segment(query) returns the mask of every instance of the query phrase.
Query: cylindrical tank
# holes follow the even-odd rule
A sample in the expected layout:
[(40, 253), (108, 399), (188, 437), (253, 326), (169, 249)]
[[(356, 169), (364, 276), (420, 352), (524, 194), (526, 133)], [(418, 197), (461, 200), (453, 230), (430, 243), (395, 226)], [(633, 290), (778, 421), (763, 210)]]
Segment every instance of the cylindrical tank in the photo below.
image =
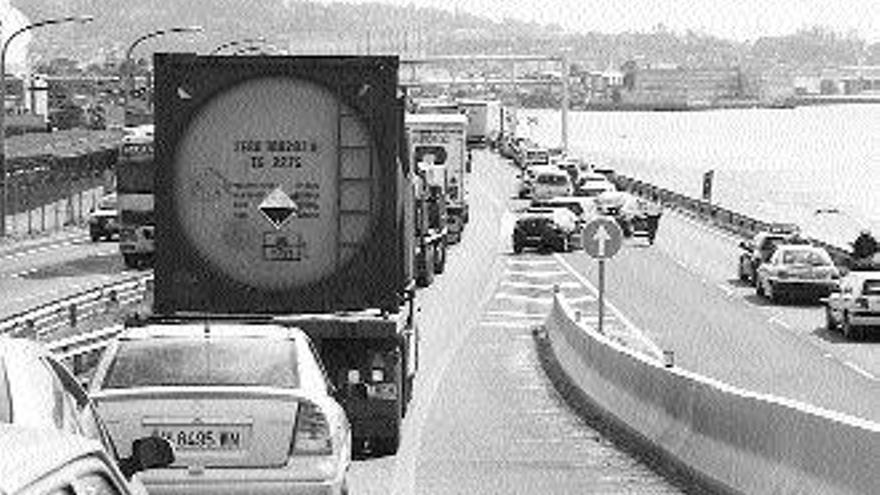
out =
[(400, 186), (405, 172), (398, 158), (401, 105), (397, 96), (397, 58), (387, 57), (215, 57), (181, 54), (156, 55), (156, 226), (155, 311), (162, 313), (186, 311), (221, 313), (296, 313), (375, 308), (395, 310), (410, 276), (402, 236), (410, 234), (405, 227), (407, 202)]

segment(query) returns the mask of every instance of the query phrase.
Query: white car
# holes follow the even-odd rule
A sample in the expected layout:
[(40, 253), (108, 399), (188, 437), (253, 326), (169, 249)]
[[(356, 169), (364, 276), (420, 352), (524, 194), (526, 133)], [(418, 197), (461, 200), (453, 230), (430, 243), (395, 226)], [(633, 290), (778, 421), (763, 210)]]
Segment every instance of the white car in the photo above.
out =
[(98, 441), (117, 464), (130, 483), (128, 488), (134, 493), (147, 493), (138, 479), (132, 477), (136, 472), (156, 466), (167, 466), (173, 460), (173, 453), (166, 442), (153, 438), (131, 440), (152, 445), (152, 450), (169, 456), (163, 464), (147, 465), (129, 458), (120, 458), (108, 433), (91, 400), (71, 373), (44, 345), (28, 339), (0, 337), (0, 424), (10, 424), (23, 427), (60, 431)]
[(150, 493), (272, 493), (347, 494), (347, 475), (351, 460), (351, 429), (344, 411), (333, 397), (333, 390), (305, 332), (265, 320), (254, 322), (194, 320), (148, 321), (144, 326), (129, 328), (103, 353), (89, 390), (120, 450), (131, 438), (153, 434), (171, 441), (176, 449), (176, 461), (170, 468), (147, 471), (141, 476)]
[(760, 264), (756, 273), (756, 293), (774, 302), (789, 296), (804, 297), (819, 299), (830, 295), (839, 285), (840, 274), (826, 250), (820, 247), (807, 244), (780, 244), (776, 248), (769, 260)]
[(605, 175), (594, 173), (587, 173), (579, 177), (579, 181), (575, 190), (575, 195), (589, 197), (597, 197), (605, 193), (616, 192), (617, 190), (613, 183), (610, 182)]
[[(87, 494), (126, 495), (134, 493), (110, 455), (98, 441), (52, 429), (32, 428), (0, 423), (0, 452), (5, 452), (0, 457), (0, 493), (22, 495), (63, 494)], [(138, 450), (141, 455), (135, 462), (149, 464), (162, 461), (154, 457), (161, 454), (147, 448)]]
[(568, 196), (572, 195), (573, 189), (570, 177), (566, 171), (554, 167), (549, 169), (538, 172), (532, 185), (532, 197), (535, 199), (545, 199), (560, 196)]
[(840, 290), (833, 292), (824, 300), (826, 312), (826, 326), (828, 330), (839, 329), (847, 339), (856, 339), (864, 336), (867, 327), (880, 327), (880, 271), (873, 270), (869, 271), (851, 271), (840, 281)]

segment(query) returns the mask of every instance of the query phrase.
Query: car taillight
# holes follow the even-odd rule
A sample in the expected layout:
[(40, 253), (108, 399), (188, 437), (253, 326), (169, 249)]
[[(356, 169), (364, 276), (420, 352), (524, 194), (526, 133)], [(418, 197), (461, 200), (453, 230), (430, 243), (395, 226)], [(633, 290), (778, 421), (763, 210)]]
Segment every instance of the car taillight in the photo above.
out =
[(301, 401), (298, 408), (292, 444), (290, 451), (290, 455), (327, 455), (332, 453), (332, 442), (329, 423), (326, 416), (321, 410), (319, 406), (309, 401)]
[(861, 308), (863, 309), (867, 309), (869, 307), (867, 298), (863, 297), (857, 297), (855, 300), (855, 304)]
[(789, 275), (785, 270), (781, 270), (777, 272), (777, 274), (778, 278), (782, 279), (786, 279)]

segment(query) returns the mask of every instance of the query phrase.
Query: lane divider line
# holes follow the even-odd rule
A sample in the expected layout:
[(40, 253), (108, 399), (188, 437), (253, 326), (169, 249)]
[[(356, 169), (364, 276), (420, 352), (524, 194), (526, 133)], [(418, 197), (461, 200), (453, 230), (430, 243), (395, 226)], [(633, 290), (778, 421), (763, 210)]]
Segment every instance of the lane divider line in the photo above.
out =
[[(614, 305), (605, 297), (605, 305), (610, 311), (626, 328), (654, 354), (654, 358), (658, 359), (662, 359), (663, 355), (663, 350), (652, 340), (645, 335), (643, 331), (639, 328), (630, 320)], [(588, 279), (576, 270), (558, 253), (554, 253), (554, 256), (565, 269), (582, 283), (584, 287), (598, 299), (598, 289), (590, 283)]]
[(486, 311), (483, 315), (490, 317), (516, 318), (525, 319), (537, 319), (542, 320), (546, 318), (545, 314), (523, 312), (511, 311)]
[(792, 329), (791, 325), (790, 325), (779, 317), (780, 316), (772, 316), (772, 317), (768, 319), (768, 323), (775, 324), (784, 328), (788, 330)]
[(874, 375), (852, 362), (848, 361), (843, 361), (843, 364), (854, 371), (867, 378), (875, 381), (878, 379)]

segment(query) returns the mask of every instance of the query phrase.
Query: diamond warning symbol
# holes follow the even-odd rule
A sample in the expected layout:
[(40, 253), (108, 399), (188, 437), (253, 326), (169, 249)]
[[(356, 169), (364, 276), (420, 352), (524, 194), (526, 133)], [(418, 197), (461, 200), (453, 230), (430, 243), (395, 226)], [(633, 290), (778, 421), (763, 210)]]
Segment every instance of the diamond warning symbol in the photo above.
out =
[(279, 187), (277, 187), (265, 197), (258, 207), (263, 214), (276, 229), (279, 229), (286, 220), (297, 213), (298, 208), (295, 202)]

